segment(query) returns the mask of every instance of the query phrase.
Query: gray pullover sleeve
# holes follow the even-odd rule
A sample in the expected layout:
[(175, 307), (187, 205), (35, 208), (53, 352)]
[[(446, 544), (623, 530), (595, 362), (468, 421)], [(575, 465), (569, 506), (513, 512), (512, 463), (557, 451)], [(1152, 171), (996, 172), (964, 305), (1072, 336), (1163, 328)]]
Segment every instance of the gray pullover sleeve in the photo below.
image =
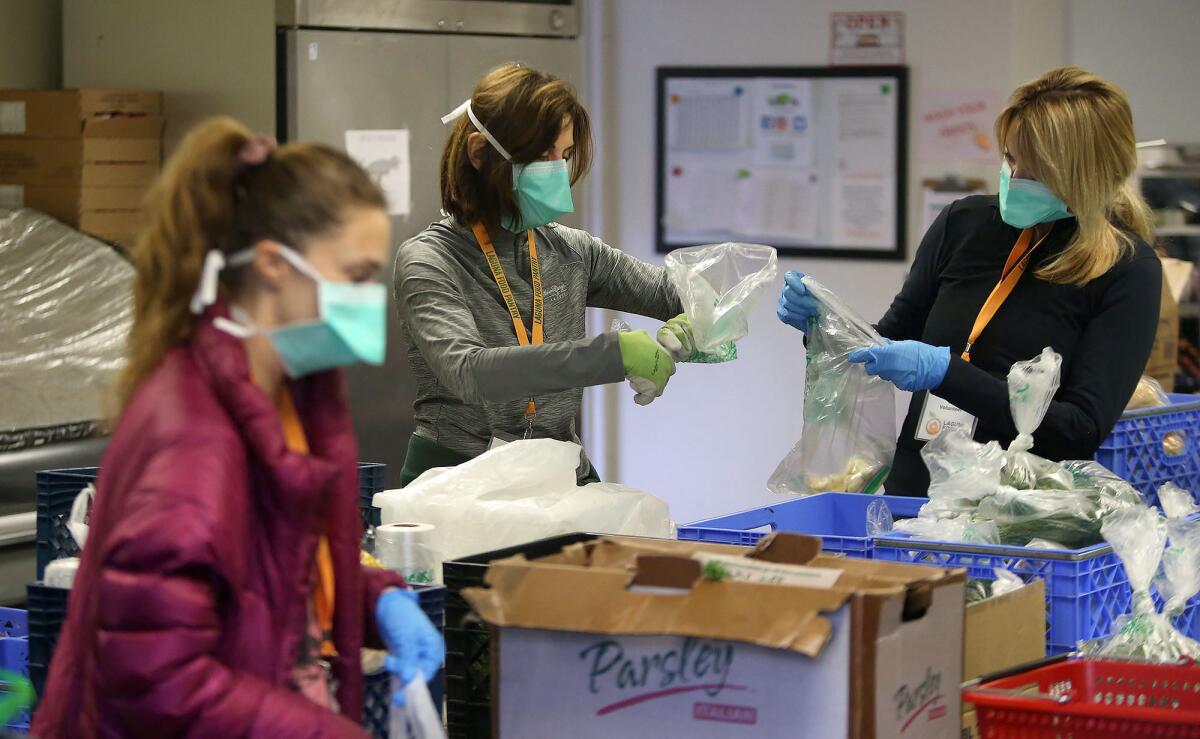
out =
[[(622, 381), (625, 376), (617, 335), (610, 333), (575, 341), (554, 342), (537, 346), (489, 347), (476, 324), (471, 308), (444, 261), (434, 250), (414, 244), (400, 250), (397, 261), (395, 289), (397, 302), (411, 339), (441, 383), (465, 403), (502, 402), (585, 387)], [(504, 342), (511, 341), (511, 328), (509, 324)]]
[(679, 297), (664, 268), (644, 262), (611, 246), (586, 232), (559, 226), (557, 230), (582, 257), (589, 270), (589, 283), (588, 306), (632, 313), (664, 321), (670, 320), (683, 312)]

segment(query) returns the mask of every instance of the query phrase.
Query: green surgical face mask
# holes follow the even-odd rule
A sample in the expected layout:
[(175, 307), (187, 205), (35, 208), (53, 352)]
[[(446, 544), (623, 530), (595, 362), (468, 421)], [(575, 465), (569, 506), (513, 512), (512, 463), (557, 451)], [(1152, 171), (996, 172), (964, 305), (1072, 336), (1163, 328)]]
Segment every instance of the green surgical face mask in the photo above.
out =
[(1017, 178), (1012, 178), (1010, 166), (1006, 160), (1002, 165), (999, 188), (999, 201), (1001, 216), (1005, 223), (1016, 228), (1023, 229), (1039, 224), (1072, 217), (1067, 204), (1059, 198), (1044, 185), (1036, 180)]
[[(251, 323), (246, 315), (235, 307), (230, 309), (236, 321), (219, 318), (213, 322), (220, 329), (239, 337), (262, 333), (268, 337), (289, 377), (296, 378), (361, 362), (374, 365), (383, 365), (386, 352), (387, 291), (383, 284), (338, 282), (325, 279), (299, 254), (289, 247), (279, 244), (280, 253), (295, 269), (317, 283), (318, 316), (315, 320), (285, 325), (263, 331)], [(197, 313), (215, 297), (216, 274), (225, 266), (225, 259), (207, 259), (201, 284), (193, 303), (193, 311)], [(247, 264), (254, 258), (254, 249), (249, 249), (229, 256), (228, 266), (235, 267)]]
[(520, 211), (519, 220), (506, 216), (501, 223), (509, 231), (518, 232), (546, 225), (574, 211), (567, 161), (561, 160), (540, 161), (524, 165), (513, 165), (514, 188), (516, 192)]

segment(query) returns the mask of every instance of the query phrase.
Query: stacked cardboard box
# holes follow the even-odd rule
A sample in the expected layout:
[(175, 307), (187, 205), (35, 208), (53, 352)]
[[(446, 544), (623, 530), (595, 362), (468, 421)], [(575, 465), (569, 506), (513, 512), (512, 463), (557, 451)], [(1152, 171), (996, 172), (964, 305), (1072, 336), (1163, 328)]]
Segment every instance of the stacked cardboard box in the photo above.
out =
[(163, 122), (162, 93), (149, 91), (82, 89), (46, 91), (30, 90), (0, 90), (0, 208), (28, 207), (41, 211), (73, 227), (113, 242), (129, 245), (140, 225), (144, 195), (160, 169)]

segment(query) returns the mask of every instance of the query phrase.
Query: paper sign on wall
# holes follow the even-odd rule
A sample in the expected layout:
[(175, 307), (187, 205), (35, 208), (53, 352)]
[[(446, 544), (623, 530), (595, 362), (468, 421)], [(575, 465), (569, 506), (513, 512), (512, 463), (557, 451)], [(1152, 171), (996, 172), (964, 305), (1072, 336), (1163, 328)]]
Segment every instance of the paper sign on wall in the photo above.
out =
[(994, 124), (1002, 103), (1003, 95), (995, 90), (932, 90), (921, 93), (916, 119), (917, 120), (920, 157), (925, 160), (943, 160), (999, 162), (1000, 154), (993, 134)]
[(905, 62), (905, 17), (903, 12), (868, 12), (864, 13), (831, 13), (831, 40), (830, 65), (860, 66), (865, 65), (899, 65)]
[(384, 192), (387, 199), (389, 214), (407, 216), (411, 211), (411, 170), (409, 129), (390, 130), (346, 130), (345, 135), (346, 152), (363, 167)]

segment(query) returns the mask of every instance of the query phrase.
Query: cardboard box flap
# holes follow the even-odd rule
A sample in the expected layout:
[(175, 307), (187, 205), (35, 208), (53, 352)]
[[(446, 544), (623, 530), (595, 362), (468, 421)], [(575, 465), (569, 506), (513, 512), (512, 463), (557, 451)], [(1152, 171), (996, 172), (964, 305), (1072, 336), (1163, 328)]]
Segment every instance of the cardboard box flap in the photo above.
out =
[(0, 90), (0, 136), (39, 138), (111, 137), (126, 138), (161, 137), (163, 116), (162, 93), (154, 91), (83, 89), (79, 90)]
[(1166, 288), (1177, 303), (1182, 303), (1187, 297), (1189, 288), (1192, 282), (1192, 275), (1195, 265), (1189, 261), (1172, 258), (1162, 258), (1163, 273), (1166, 283)]
[[(771, 648), (792, 650), (811, 657), (819, 654), (831, 636), (831, 624), (820, 614), (838, 611), (849, 599), (848, 591), (837, 589), (822, 590), (700, 580), (698, 563), (686, 564), (678, 557), (648, 557), (646, 573), (601, 567), (584, 567), (528, 561), (520, 556), (491, 564), (485, 579), (491, 588), (466, 588), (461, 594), (485, 621), (495, 626), (615, 634), (664, 634), (745, 642)], [(654, 588), (631, 588), (640, 578), (642, 583), (661, 583)], [(692, 588), (675, 587), (691, 579)]]
[(78, 90), (81, 111), (88, 116), (116, 113), (133, 114), (149, 114), (156, 115), (163, 113), (163, 96), (161, 92), (155, 91), (124, 89), (104, 89), (86, 88)]

